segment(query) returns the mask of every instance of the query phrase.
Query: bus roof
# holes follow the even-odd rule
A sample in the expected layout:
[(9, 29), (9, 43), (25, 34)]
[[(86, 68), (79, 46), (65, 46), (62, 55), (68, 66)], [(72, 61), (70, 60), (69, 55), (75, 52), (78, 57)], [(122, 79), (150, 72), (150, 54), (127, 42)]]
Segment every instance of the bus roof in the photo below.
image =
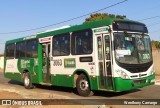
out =
[[(69, 33), (67, 32), (72, 32), (80, 30), (88, 29), (93, 28), (104, 26), (110, 25), (115, 21), (119, 21), (119, 20), (123, 21), (127, 21), (139, 23), (141, 22), (132, 21), (134, 20), (122, 19), (113, 18), (109, 18), (104, 20), (93, 22), (89, 22), (91, 23), (85, 24), (77, 25), (65, 28), (59, 29), (58, 30), (56, 29), (51, 30), (39, 33), (38, 33), (35, 35), (30, 36), (26, 37), (24, 37), (20, 38), (7, 41), (6, 44), (14, 43), (15, 42), (19, 42), (25, 40), (27, 40), (35, 38), (40, 38), (49, 36), (53, 36), (58, 34)], [(143, 24), (142, 22), (141, 24)]]

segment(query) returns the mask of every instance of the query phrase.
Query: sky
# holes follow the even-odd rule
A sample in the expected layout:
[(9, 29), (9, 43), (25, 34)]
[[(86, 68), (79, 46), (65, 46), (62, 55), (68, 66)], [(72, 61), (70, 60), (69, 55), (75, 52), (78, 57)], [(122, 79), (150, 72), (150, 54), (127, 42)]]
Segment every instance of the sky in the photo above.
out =
[[(5, 41), (18, 38), (32, 35), (37, 34), (35, 33), (55, 28), (68, 25), (75, 25), (82, 24), (87, 17), (90, 17), (88, 16), (82, 17), (78, 19), (72, 21), (57, 25), (41, 29), (26, 32), (9, 34), (3, 34), (1, 33), (6, 33), (20, 31), (37, 28), (53, 24), (74, 18), (82, 15), (87, 14), (92, 12), (114, 4), (125, 0), (1, 0), (0, 3), (0, 53), (3, 53), (4, 49), (4, 45)], [(107, 9), (99, 12), (100, 13), (106, 13), (120, 15), (124, 15), (129, 19), (143, 22), (144, 23), (148, 26), (149, 33), (151, 38), (151, 40), (160, 40), (160, 0), (129, 0), (123, 3)], [(146, 18), (150, 18), (152, 19), (144, 20)], [(153, 18), (150, 17), (155, 17)]]

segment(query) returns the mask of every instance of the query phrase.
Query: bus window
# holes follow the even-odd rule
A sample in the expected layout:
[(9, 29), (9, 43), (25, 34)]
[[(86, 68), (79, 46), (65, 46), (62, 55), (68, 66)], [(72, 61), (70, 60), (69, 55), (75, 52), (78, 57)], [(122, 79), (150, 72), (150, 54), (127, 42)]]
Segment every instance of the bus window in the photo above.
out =
[(38, 40), (36, 39), (32, 40), (27, 41), (26, 45), (26, 49), (27, 53), (26, 51), (26, 57), (35, 58), (37, 57), (38, 47)]
[(105, 38), (105, 50), (106, 56), (106, 60), (110, 60), (110, 39), (109, 35), (106, 35)]
[(12, 44), (6, 45), (6, 58), (9, 59), (13, 59), (14, 57), (15, 44), (14, 43)]
[(70, 54), (70, 35), (68, 32), (67, 34), (57, 35), (53, 37), (53, 56), (65, 56)]
[(72, 33), (72, 54), (75, 55), (90, 54), (91, 54), (93, 50), (92, 39), (92, 31), (90, 30), (85, 30), (83, 31), (77, 31)]
[(16, 44), (16, 58), (21, 58), (25, 57), (25, 50), (26, 52), (25, 47), (25, 42), (20, 42)]
[(101, 60), (102, 60), (102, 41), (101, 37), (99, 37), (97, 38), (98, 46), (98, 59)]

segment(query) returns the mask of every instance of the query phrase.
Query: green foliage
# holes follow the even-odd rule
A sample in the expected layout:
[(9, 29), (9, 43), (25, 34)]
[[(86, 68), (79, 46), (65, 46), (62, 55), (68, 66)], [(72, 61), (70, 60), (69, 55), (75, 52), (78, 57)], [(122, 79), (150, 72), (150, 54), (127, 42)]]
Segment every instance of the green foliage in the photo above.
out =
[(152, 41), (152, 45), (153, 43), (156, 47), (156, 48), (160, 49), (160, 41)]
[(84, 23), (86, 23), (84, 24), (88, 23), (101, 20), (109, 18), (115, 18), (124, 19), (127, 17), (125, 16), (117, 15), (104, 13), (94, 13), (96, 14), (91, 14), (89, 18), (86, 18)]
[(156, 48), (160, 49), (160, 42), (156, 42), (155, 44)]

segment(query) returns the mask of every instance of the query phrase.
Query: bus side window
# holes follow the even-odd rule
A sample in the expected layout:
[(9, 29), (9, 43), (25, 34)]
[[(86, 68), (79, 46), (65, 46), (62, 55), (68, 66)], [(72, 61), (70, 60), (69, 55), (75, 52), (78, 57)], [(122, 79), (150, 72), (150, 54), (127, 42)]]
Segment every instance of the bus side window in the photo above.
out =
[(106, 58), (108, 61), (110, 58), (110, 39), (109, 35), (106, 35), (105, 38), (105, 46)]
[(101, 37), (97, 37), (98, 50), (98, 59), (101, 60), (102, 60), (102, 41)]
[(72, 33), (72, 42), (71, 47), (72, 45), (72, 49), (71, 51), (73, 55), (80, 55), (87, 54), (91, 54), (93, 50), (93, 41), (92, 30), (88, 29), (90, 30), (77, 31)]
[(26, 52), (25, 41), (21, 42), (16, 43), (16, 58), (24, 58), (26, 54)]
[(36, 39), (31, 39), (33, 40), (28, 40), (26, 43), (26, 51), (27, 49), (26, 53), (26, 57), (30, 58), (34, 58), (38, 57), (38, 40)]
[(15, 44), (14, 43), (12, 44), (6, 45), (6, 58), (9, 59), (13, 59), (14, 57), (15, 48)]
[(66, 56), (70, 54), (70, 34), (68, 33), (64, 34), (62, 34), (54, 36), (53, 39), (53, 46), (52, 51), (53, 49), (53, 56)]

